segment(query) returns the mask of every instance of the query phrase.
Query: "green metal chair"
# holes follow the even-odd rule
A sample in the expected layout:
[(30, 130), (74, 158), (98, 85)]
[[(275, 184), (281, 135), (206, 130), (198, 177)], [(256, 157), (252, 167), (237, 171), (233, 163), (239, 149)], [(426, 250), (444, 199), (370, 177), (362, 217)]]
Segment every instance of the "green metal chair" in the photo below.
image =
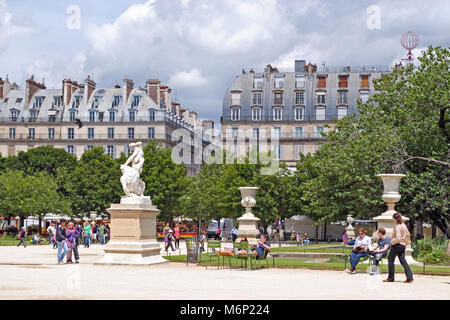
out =
[(215, 241), (209, 241), (211, 242), (207, 242), (207, 250), (205, 256), (209, 260), (206, 260), (206, 268), (207, 270), (208, 262), (210, 262), (212, 258), (216, 258), (217, 256), (217, 267), (219, 270), (220, 264), (220, 256), (214, 251), (222, 249), (221, 248), (221, 242)]
[[(269, 251), (266, 250), (268, 249), (264, 249), (264, 253), (263, 256), (259, 257), (253, 255), (251, 251), (249, 252), (248, 253), (250, 260), (251, 269), (253, 269), (253, 259), (255, 262), (255, 266), (256, 266), (262, 262), (260, 261), (264, 261), (266, 264), (267, 268), (269, 268), (269, 258), (268, 260)], [(273, 266), (275, 265), (274, 258), (273, 256), (272, 258), (273, 262)]]
[[(233, 243), (233, 249), (235, 254), (234, 258), (240, 261), (240, 268), (243, 269), (244, 262), (245, 264), (245, 269), (247, 268), (249, 255), (249, 246), (248, 242), (240, 242), (238, 243)], [(241, 250), (245, 250), (246, 253), (244, 254), (239, 254), (239, 251), (243, 251)], [(231, 267), (231, 257), (229, 257), (230, 259), (230, 269)]]

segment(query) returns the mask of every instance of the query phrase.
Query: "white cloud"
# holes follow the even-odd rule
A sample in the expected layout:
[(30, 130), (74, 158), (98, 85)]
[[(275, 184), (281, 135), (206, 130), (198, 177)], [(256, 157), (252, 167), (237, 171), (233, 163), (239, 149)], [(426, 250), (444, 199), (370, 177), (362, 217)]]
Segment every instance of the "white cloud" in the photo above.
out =
[(16, 40), (20, 37), (33, 33), (33, 29), (29, 26), (17, 24), (14, 22), (12, 14), (8, 10), (8, 8), (6, 0), (0, 0), (0, 51), (1, 53), (7, 46), (10, 41)]
[(169, 82), (168, 82), (171, 87), (178, 88), (184, 88), (195, 87), (204, 85), (207, 81), (202, 75), (200, 71), (196, 68), (194, 68), (189, 71), (185, 71), (177, 72), (173, 75), (170, 77)]

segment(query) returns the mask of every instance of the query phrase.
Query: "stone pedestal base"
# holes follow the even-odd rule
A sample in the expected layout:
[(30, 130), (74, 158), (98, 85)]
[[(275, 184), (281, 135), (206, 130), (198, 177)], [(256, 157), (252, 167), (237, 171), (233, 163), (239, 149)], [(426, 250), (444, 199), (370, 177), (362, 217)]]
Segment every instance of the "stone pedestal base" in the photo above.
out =
[[(387, 211), (381, 215), (374, 218), (372, 219), (378, 222), (378, 228), (384, 228), (386, 231), (386, 236), (387, 236), (392, 239), (393, 229), (394, 228), (393, 215), (396, 211), (394, 210), (389, 210), (391, 211)], [(405, 258), (409, 265), (422, 265), (422, 263), (415, 261), (413, 257), (412, 256), (413, 250), (409, 244), (408, 246), (406, 246), (405, 254)], [(398, 258), (396, 258), (395, 263), (395, 264), (399, 265), (400, 263)], [(406, 217), (403, 217), (403, 221), (406, 222), (410, 219)]]
[(160, 254), (160, 246), (157, 242), (156, 237), (156, 217), (160, 212), (155, 206), (151, 205), (150, 199), (147, 201), (143, 199), (134, 203), (127, 202), (119, 204), (112, 204), (108, 211), (111, 215), (111, 239), (104, 248), (105, 254), (101, 260), (96, 263), (99, 264), (136, 265), (146, 265), (167, 262)]
[(247, 238), (250, 245), (255, 244), (258, 242), (257, 237), (258, 237), (260, 233), (258, 229), (258, 223), (260, 219), (256, 217), (251, 213), (246, 213), (241, 217), (237, 219), (239, 223), (238, 234), (239, 239), (244, 237)]

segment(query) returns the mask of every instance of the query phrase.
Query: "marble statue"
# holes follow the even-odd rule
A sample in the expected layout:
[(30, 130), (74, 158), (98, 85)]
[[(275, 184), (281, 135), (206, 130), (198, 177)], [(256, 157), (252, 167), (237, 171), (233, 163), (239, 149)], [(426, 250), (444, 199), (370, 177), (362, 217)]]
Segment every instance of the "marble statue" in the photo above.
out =
[[(143, 197), (144, 192), (145, 188), (145, 184), (140, 177), (142, 170), (143, 165), (145, 160), (141, 142), (137, 142), (135, 143), (131, 143), (129, 146), (132, 152), (132, 153), (125, 163), (121, 167), (122, 175), (120, 179), (123, 189), (127, 197)], [(131, 167), (127, 164), (131, 163)]]

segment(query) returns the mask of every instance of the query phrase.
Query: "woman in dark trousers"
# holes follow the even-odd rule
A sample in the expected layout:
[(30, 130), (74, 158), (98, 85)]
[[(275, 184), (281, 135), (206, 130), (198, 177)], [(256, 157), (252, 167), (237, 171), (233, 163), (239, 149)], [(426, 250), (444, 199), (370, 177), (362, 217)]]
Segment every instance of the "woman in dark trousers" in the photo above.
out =
[(26, 231), (24, 226), (19, 233), (18, 235), (19, 241), (18, 245), (16, 246), (18, 247), (22, 244), (23, 244), (25, 248), (26, 246)]
[(393, 216), (395, 226), (394, 227), (391, 243), (391, 247), (390, 252), (388, 258), (388, 266), (389, 274), (387, 279), (382, 282), (394, 282), (395, 270), (394, 262), (396, 257), (398, 256), (400, 262), (405, 271), (406, 279), (403, 283), (409, 283), (413, 282), (413, 275), (411, 270), (405, 258), (406, 243), (409, 232), (406, 226), (402, 221), (402, 216), (400, 213), (396, 212)]

